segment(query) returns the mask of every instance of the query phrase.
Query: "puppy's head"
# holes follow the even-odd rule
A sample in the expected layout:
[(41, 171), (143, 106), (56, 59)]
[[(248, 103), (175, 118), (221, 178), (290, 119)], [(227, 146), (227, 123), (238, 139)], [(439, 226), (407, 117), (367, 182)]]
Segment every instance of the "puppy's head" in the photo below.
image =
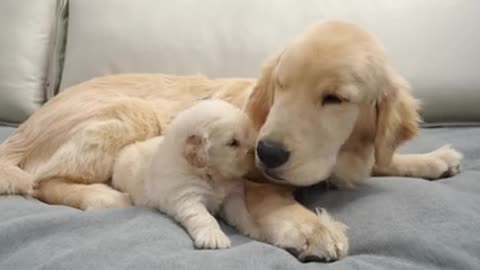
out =
[(254, 152), (253, 152), (256, 136), (256, 132), (247, 115), (237, 108), (223, 101), (217, 100), (209, 100), (200, 102), (178, 115), (172, 122), (166, 136), (166, 140), (176, 141), (178, 148), (181, 152), (183, 157), (192, 168), (197, 169), (205, 169), (216, 175), (227, 178), (234, 178), (244, 176), (254, 164)]

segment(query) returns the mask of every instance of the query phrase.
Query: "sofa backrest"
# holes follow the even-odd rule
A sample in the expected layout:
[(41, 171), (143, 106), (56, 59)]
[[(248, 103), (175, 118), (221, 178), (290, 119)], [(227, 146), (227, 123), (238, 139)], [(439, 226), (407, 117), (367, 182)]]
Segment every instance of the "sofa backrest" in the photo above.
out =
[(289, 40), (314, 22), (324, 19), (345, 19), (359, 24), (377, 35), (384, 45), (394, 67), (412, 83), (414, 94), (423, 101), (423, 118), (431, 123), (480, 123), (480, 78), (477, 74), (480, 69), (478, 49), (480, 45), (480, 34), (475, 27), (480, 23), (476, 11), (480, 10), (480, 2), (473, 0), (400, 1), (388, 0), (357, 1), (353, 0), (311, 0), (259, 1), (255, 0), (233, 1), (208, 0), (200, 1), (191, 0), (171, 1), (143, 0), (103, 0), (99, 1), (69, 0), (68, 23), (63, 74), (58, 91), (85, 80), (107, 74), (129, 72), (154, 72), (184, 74), (200, 73), (214, 77), (255, 77), (265, 59), (286, 45)]
[(57, 20), (59, 18), (57, 11), (61, 3), (65, 4), (66, 1), (49, 0), (35, 1), (1, 0), (0, 5), (0, 123), (7, 124), (13, 124), (23, 121), (42, 104), (45, 100), (53, 95), (53, 85), (48, 85), (52, 82), (49, 71), (53, 69), (55, 57)]

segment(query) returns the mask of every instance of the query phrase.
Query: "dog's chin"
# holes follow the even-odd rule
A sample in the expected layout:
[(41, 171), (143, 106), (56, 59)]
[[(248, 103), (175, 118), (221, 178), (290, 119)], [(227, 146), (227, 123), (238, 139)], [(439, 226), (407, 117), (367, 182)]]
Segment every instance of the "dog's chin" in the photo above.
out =
[(279, 176), (267, 169), (261, 169), (262, 174), (271, 182), (286, 185), (290, 185), (290, 183), (286, 180), (283, 178)]
[(269, 182), (282, 185), (291, 186), (297, 186), (299, 185), (293, 184), (289, 181), (281, 176), (271, 171), (271, 170), (261, 168), (260, 170), (263, 175)]
[(270, 170), (262, 168), (259, 168), (259, 169), (267, 180), (273, 183), (284, 185), (302, 187), (306, 187), (314, 185), (324, 181), (329, 177), (319, 178), (321, 180), (318, 180), (298, 181), (296, 178), (284, 177), (284, 175), (278, 174)]

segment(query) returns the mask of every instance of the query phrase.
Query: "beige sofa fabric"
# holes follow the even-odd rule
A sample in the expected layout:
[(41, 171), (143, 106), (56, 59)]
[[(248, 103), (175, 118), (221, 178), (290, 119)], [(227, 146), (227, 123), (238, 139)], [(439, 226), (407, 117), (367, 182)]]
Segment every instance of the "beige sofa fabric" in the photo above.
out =
[(55, 14), (57, 0), (26, 1), (12, 0), (1, 0), (0, 6), (0, 122), (13, 124), (24, 120), (45, 101), (45, 86), (51, 46), (51, 39), (54, 28)]
[(100, 75), (123, 72), (159, 72), (183, 74), (203, 73), (212, 76), (255, 76), (265, 58), (286, 44), (289, 39), (314, 21), (327, 18), (338, 18), (347, 19), (360, 24), (377, 34), (384, 44), (393, 63), (412, 82), (416, 95), (424, 101), (424, 116), (428, 121), (459, 122), (480, 121), (480, 89), (479, 62), (480, 35), (477, 29), (480, 1), (467, 0), (405, 1), (383, 0), (360, 1), (352, 0), (311, 0), (259, 1), (255, 0), (233, 1), (207, 0), (202, 1), (110, 0), (95, 1), (71, 0), (67, 53), (62, 88)]

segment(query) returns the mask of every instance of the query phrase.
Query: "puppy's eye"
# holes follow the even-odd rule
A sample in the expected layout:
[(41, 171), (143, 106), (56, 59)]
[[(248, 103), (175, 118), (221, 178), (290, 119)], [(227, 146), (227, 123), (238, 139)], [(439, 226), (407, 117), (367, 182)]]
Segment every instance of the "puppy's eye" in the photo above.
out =
[(329, 94), (329, 95), (324, 96), (322, 101), (322, 105), (339, 104), (343, 102), (343, 100), (339, 97), (338, 96)]
[(239, 145), (239, 141), (237, 139), (233, 138), (227, 145), (231, 147), (238, 147)]

